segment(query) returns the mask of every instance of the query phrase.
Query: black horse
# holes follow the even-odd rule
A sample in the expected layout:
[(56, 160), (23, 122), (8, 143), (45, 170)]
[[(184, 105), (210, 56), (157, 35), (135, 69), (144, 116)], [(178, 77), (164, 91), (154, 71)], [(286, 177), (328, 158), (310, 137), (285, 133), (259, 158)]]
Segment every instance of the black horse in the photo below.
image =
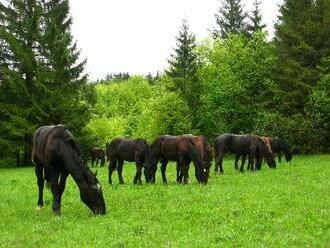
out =
[(289, 148), (283, 140), (279, 138), (270, 138), (270, 140), (272, 151), (273, 153), (277, 153), (278, 156), (278, 160), (281, 164), (281, 160), (282, 152), (285, 154), (285, 158), (287, 162), (290, 162), (292, 159), (292, 154)]
[(102, 148), (96, 147), (94, 147), (90, 149), (89, 154), (91, 158), (92, 166), (93, 168), (96, 160), (96, 168), (98, 165), (99, 160), (100, 162), (101, 167), (103, 167), (105, 163), (105, 153)]
[(272, 153), (267, 146), (259, 136), (246, 135), (224, 134), (217, 137), (214, 143), (215, 154), (216, 160), (215, 171), (217, 174), (220, 167), (220, 173), (224, 173), (222, 165), (224, 155), (229, 152), (235, 154), (236, 157), (235, 162), (235, 168), (238, 169), (238, 165), (237, 164), (238, 160), (242, 155), (242, 163), (240, 169), (243, 173), (245, 160), (247, 155), (249, 156), (249, 164), (253, 170), (261, 168), (262, 158), (265, 158), (270, 168), (276, 168), (276, 163), (273, 157)]
[(56, 215), (60, 215), (61, 197), (65, 188), (66, 180), (69, 174), (71, 175), (79, 188), (81, 200), (89, 207), (94, 214), (106, 214), (106, 208), (101, 187), (96, 177), (89, 169), (87, 165), (84, 164), (81, 151), (75, 142), (72, 134), (63, 125), (55, 125), (53, 126), (44, 126), (37, 129), (33, 137), (33, 147), (32, 158), (35, 164), (35, 171), (37, 178), (37, 182), (39, 190), (38, 208), (40, 208), (44, 205), (43, 196), (44, 178), (49, 183), (53, 197), (52, 209)]
[(116, 138), (110, 142), (106, 144), (106, 150), (107, 158), (109, 162), (109, 176), (108, 180), (109, 184), (112, 184), (112, 180), (111, 178), (113, 171), (117, 168), (119, 180), (120, 184), (125, 184), (122, 176), (122, 170), (124, 161), (128, 161), (132, 162), (135, 161), (136, 165), (136, 174), (133, 182), (134, 184), (141, 183), (142, 168), (143, 168), (146, 162), (148, 162), (149, 147), (145, 139), (140, 138), (134, 139)]
[(207, 184), (208, 176), (207, 169), (203, 168), (203, 164), (199, 154), (195, 146), (190, 137), (178, 136), (162, 135), (157, 138), (150, 146), (150, 150), (151, 160), (150, 166), (146, 167), (145, 172), (146, 181), (153, 183), (155, 182), (155, 175), (157, 168), (157, 164), (159, 160), (161, 163), (161, 167), (162, 179), (163, 183), (167, 183), (166, 174), (166, 168), (169, 161), (173, 161), (177, 162), (177, 180), (178, 182), (182, 181), (183, 176), (183, 183), (187, 184), (189, 179), (188, 176), (189, 165), (192, 160), (195, 168), (195, 176), (198, 182), (203, 184)]

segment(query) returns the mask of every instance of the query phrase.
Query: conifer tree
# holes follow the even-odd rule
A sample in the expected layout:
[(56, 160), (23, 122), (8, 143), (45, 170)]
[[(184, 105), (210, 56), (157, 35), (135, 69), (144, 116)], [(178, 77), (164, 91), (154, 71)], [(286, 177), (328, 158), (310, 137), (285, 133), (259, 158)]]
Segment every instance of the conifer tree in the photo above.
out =
[(255, 0), (254, 4), (254, 8), (252, 12), (252, 15), (249, 15), (249, 18), (251, 22), (252, 23), (248, 25), (248, 30), (250, 35), (252, 35), (256, 32), (261, 31), (266, 28), (266, 25), (264, 24), (262, 24), (262, 17), (259, 6), (260, 4), (261, 3), (257, 0)]
[(281, 15), (276, 26), (275, 40), (276, 52), (278, 57), (278, 61), (273, 74), (274, 80), (278, 86), (277, 96), (280, 101), (278, 105), (282, 113), (289, 116), (298, 113), (303, 113), (305, 105), (312, 88), (319, 80), (320, 74), (317, 67), (320, 63), (323, 56), (329, 51), (328, 42), (329, 38), (326, 36), (324, 27), (325, 23), (324, 3), (327, 1), (320, 0), (316, 1), (308, 0), (286, 0), (280, 10)]
[(216, 38), (227, 38), (229, 34), (233, 33), (234, 34), (242, 34), (247, 35), (247, 26), (246, 21), (247, 13), (243, 9), (242, 5), (241, 0), (222, 0), (222, 6), (219, 8), (218, 13), (215, 14), (216, 22), (216, 26), (213, 30), (213, 36)]
[(0, 3), (0, 110), (0, 131), (1, 135), (0, 148), (16, 147), (21, 151), (23, 146), (24, 154), (23, 163), (27, 165), (29, 159), (32, 135), (37, 126), (62, 123), (71, 128), (76, 128), (75, 133), (79, 132), (87, 118), (88, 107), (83, 94), (86, 83), (86, 77), (83, 73), (85, 61), (79, 61), (79, 52), (73, 42), (70, 29), (71, 21), (68, 1), (58, 0), (49, 1), (37, 0), (18, 0), (12, 1), (8, 0), (4, 3)]
[(183, 19), (182, 26), (176, 39), (177, 41), (176, 47), (174, 50), (175, 53), (171, 55), (171, 59), (169, 61), (169, 68), (166, 72), (166, 74), (173, 78), (174, 84), (174, 88), (171, 90), (177, 91), (188, 104), (192, 111), (195, 111), (199, 104), (199, 100), (201, 89), (201, 85), (197, 78), (197, 71), (198, 67), (197, 62), (197, 56), (194, 50), (196, 46), (196, 40), (195, 35), (189, 32), (189, 26), (187, 21)]
[(25, 161), (23, 162), (29, 163), (28, 155), (30, 151), (29, 144), (37, 122), (41, 116), (45, 115), (37, 102), (38, 100), (40, 82), (39, 77), (40, 68), (37, 59), (40, 54), (40, 47), (39, 18), (42, 11), (41, 5), (37, 1), (31, 0), (17, 0), (15, 1), (7, 1), (7, 4), (0, 3), (0, 103), (0, 148), (5, 149), (10, 147), (15, 150), (19, 149), (23, 146)]

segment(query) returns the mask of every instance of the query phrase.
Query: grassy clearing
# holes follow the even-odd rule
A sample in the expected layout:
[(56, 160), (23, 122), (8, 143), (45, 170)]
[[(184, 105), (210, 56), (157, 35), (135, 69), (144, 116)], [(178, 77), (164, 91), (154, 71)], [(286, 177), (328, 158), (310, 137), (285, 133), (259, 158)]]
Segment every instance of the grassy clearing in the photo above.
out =
[(169, 185), (162, 184), (157, 170), (158, 179), (155, 185), (134, 186), (132, 183), (136, 167), (132, 163), (124, 166), (125, 185), (119, 185), (116, 171), (113, 176), (114, 184), (111, 188), (107, 183), (107, 171), (105, 167), (99, 169), (99, 175), (107, 205), (107, 215), (95, 218), (79, 199), (78, 191), (72, 179), (69, 178), (62, 204), (62, 217), (54, 217), (51, 208), (51, 195), (49, 190), (45, 190), (45, 207), (40, 211), (35, 210), (37, 198), (37, 186), (33, 168), (13, 169), (1, 169), (0, 212), (0, 247), (67, 247), (71, 246), (98, 247), (216, 247), (222, 246), (239, 247), (295, 247), (299, 246), (310, 247), (330, 247), (330, 155), (315, 155), (313, 156), (296, 156), (291, 164), (283, 163), (275, 170), (271, 170), (264, 166), (260, 172), (253, 173), (247, 172), (240, 174), (233, 169), (233, 160), (227, 159), (224, 166), (225, 174), (220, 176), (211, 175), (208, 186), (197, 185), (191, 169), (191, 184), (187, 186), (177, 185), (175, 181), (175, 167), (173, 163), (168, 166)]

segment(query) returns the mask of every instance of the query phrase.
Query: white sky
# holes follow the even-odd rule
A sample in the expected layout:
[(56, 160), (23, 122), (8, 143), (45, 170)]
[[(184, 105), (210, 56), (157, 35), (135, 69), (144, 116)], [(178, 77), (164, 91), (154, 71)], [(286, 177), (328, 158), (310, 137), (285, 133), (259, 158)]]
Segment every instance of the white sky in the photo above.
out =
[[(190, 25), (190, 30), (196, 35), (198, 40), (204, 39), (215, 24), (214, 14), (220, 6), (220, 0), (96, 0), (90, 1), (70, 0), (71, 12), (73, 19), (72, 31), (74, 38), (78, 42), (78, 46), (82, 51), (82, 57), (87, 58), (87, 65), (86, 72), (90, 74), (90, 79), (95, 80), (99, 78), (104, 78), (107, 73), (126, 72), (133, 74), (145, 74), (149, 72), (153, 74), (166, 68), (168, 59), (175, 44), (175, 38), (178, 33), (183, 18), (187, 19)], [(263, 17), (263, 21), (267, 26), (269, 34), (273, 35), (273, 25), (278, 14), (278, 5), (282, 4), (283, 0), (260, 0)], [(245, 10), (252, 10), (254, 0), (243, 0)]]

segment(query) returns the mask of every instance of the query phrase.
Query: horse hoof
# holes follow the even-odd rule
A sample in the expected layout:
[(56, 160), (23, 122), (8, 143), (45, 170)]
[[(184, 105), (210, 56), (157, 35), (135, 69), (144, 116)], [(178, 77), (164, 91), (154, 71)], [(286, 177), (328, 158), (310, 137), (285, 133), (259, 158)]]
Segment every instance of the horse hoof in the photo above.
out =
[(41, 205), (37, 205), (36, 210), (41, 210), (43, 206)]
[(54, 212), (55, 216), (61, 216), (61, 212), (59, 210), (55, 210)]

